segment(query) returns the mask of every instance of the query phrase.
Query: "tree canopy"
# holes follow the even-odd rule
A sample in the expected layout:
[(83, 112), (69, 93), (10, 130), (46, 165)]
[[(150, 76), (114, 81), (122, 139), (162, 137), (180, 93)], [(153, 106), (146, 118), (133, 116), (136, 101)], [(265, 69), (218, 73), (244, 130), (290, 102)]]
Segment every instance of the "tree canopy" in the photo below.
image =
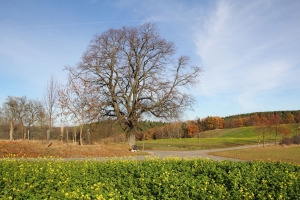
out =
[(176, 48), (173, 42), (168, 41), (161, 37), (155, 24), (146, 23), (136, 27), (125, 27), (118, 29), (110, 29), (96, 36), (92, 39), (79, 64), (75, 67), (68, 67), (70, 74), (75, 78), (79, 78), (91, 84), (94, 84), (100, 87), (101, 103), (102, 106), (100, 112), (102, 116), (108, 116), (117, 119), (120, 125), (127, 135), (130, 145), (135, 145), (135, 135), (137, 127), (137, 122), (142, 116), (146, 114), (160, 118), (171, 119), (180, 117), (186, 109), (191, 109), (195, 101), (192, 95), (185, 92), (181, 88), (195, 85), (198, 81), (202, 70), (200, 67), (191, 65), (189, 57), (183, 55), (175, 59)]

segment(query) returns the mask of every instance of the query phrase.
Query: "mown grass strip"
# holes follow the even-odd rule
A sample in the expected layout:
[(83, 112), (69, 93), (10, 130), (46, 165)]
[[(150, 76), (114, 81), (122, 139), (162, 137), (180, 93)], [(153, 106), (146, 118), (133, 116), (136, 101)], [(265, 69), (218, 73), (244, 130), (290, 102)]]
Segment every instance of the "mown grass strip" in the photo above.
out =
[(280, 145), (276, 146), (269, 146), (256, 148), (244, 149), (240, 149), (227, 151), (213, 152), (209, 153), (210, 155), (223, 156), (221, 157), (235, 158), (245, 160), (249, 160), (253, 161), (255, 160), (270, 161), (268, 160), (276, 161), (289, 162), (293, 163), (300, 164), (300, 146), (295, 146), (287, 147), (289, 146), (284, 147)]

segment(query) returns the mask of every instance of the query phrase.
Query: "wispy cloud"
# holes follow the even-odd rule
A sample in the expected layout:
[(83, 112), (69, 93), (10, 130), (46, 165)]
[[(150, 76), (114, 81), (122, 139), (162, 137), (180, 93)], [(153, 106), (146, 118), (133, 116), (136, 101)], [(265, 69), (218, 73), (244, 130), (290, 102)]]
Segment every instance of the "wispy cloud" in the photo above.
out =
[(199, 94), (212, 97), (225, 96), (237, 102), (244, 110), (259, 109), (263, 106), (258, 100), (259, 96), (267, 92), (272, 93), (274, 89), (297, 83), (300, 81), (295, 79), (296, 73), (299, 73), (299, 56), (300, 39), (298, 35), (300, 28), (299, 24), (300, 16), (298, 13), (299, 3), (292, 5), (286, 5), (282, 2), (270, 1), (233, 1), (221, 0), (216, 3), (215, 8), (208, 12), (205, 20), (202, 25), (199, 23), (195, 29), (194, 36), (198, 54), (201, 58), (205, 68), (205, 72)]

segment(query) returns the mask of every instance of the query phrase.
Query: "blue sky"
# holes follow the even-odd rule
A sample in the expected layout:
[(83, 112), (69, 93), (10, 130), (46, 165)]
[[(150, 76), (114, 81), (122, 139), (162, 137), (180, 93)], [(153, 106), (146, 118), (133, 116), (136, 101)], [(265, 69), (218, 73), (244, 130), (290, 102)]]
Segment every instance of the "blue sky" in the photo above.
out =
[(193, 119), (197, 117), (218, 116), (224, 117), (230, 115), (260, 111), (289, 110), (300, 110), (300, 1), (294, 0), (255, 0), (251, 1), (231, 0), (149, 0), (145, 1), (135, 0), (28, 0), (0, 0), (0, 103), (4, 102), (7, 96), (25, 96), (35, 99), (42, 99), (48, 81), (52, 73), (61, 84), (65, 82), (67, 73), (62, 69), (66, 66), (75, 66), (80, 60), (82, 54), (95, 34), (100, 34), (110, 28), (120, 28), (124, 26), (136, 26), (146, 22), (156, 23), (162, 36), (166, 39), (174, 42), (178, 49), (177, 55), (190, 55), (193, 64), (203, 67), (204, 71), (200, 79), (201, 83), (189, 91), (196, 97), (198, 103), (194, 106), (194, 110), (186, 113), (185, 119)]

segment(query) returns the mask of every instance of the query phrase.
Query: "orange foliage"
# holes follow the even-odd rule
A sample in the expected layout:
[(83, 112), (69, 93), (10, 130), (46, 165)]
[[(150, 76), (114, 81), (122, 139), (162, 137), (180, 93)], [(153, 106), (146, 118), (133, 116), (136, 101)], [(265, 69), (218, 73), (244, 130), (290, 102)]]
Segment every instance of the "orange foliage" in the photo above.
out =
[(206, 130), (220, 129), (224, 128), (224, 119), (221, 118), (217, 116), (211, 117), (213, 116), (210, 116), (201, 120), (201, 124), (205, 131)]
[(199, 129), (198, 127), (194, 122), (190, 121), (187, 125), (187, 132), (188, 136), (187, 134), (188, 137), (192, 137), (197, 133), (199, 133)]
[(280, 126), (278, 131), (280, 131), (278, 132), (285, 136), (288, 136), (289, 135), (291, 131), (288, 129), (282, 126)]

